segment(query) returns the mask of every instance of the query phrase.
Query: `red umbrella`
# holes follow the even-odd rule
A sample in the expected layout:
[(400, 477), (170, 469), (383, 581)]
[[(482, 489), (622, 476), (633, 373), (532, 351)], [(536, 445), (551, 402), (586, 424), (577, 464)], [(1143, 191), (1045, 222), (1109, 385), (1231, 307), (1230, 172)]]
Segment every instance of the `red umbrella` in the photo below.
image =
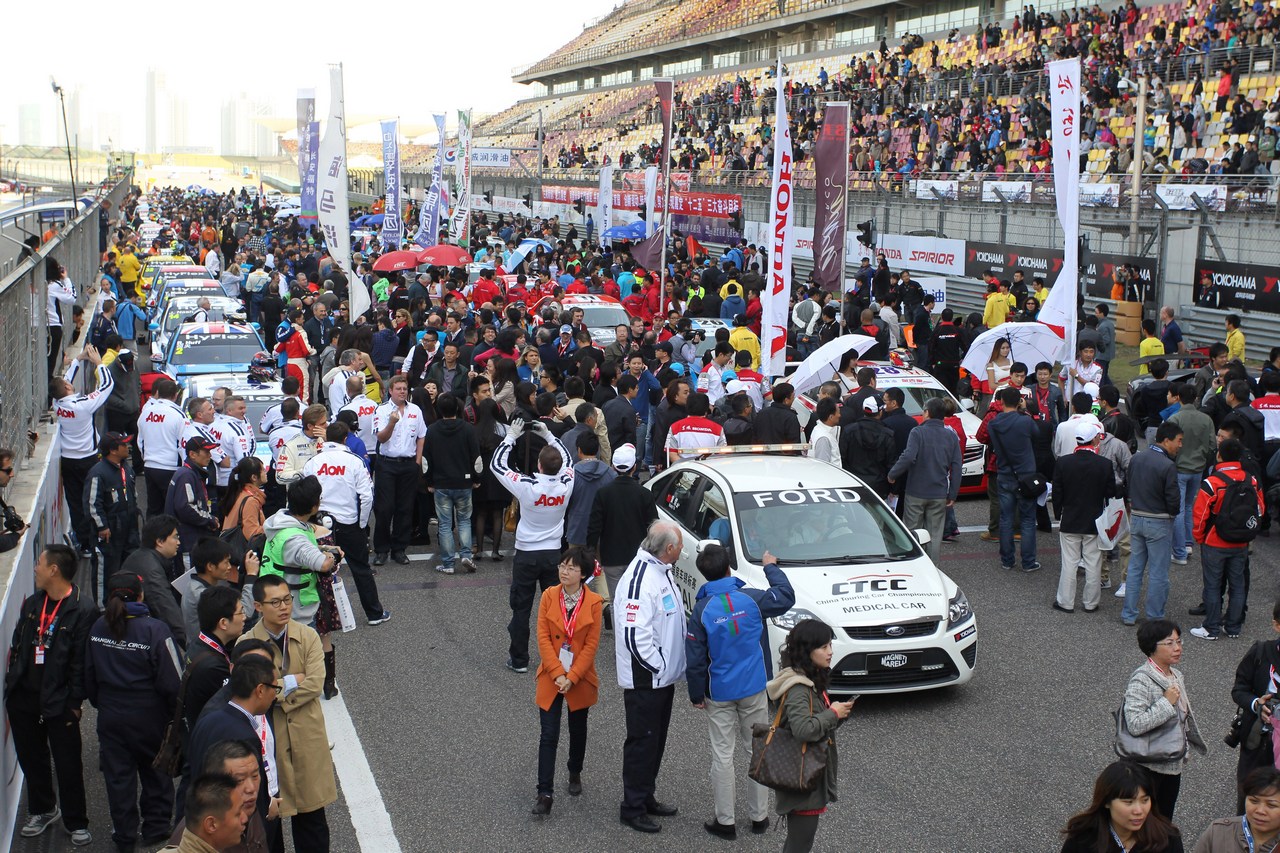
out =
[(458, 246), (447, 244), (439, 244), (434, 246), (428, 247), (417, 254), (417, 259), (420, 264), (426, 264), (437, 266), (455, 267), (464, 265), (472, 262), (472, 256)]
[(400, 250), (387, 253), (379, 257), (373, 266), (373, 270), (390, 272), (416, 268), (419, 264), (416, 252)]

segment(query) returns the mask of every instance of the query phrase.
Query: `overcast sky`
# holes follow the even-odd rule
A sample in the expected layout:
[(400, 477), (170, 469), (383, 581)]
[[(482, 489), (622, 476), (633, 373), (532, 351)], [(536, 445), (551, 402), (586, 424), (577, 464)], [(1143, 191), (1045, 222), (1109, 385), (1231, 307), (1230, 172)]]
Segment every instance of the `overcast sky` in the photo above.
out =
[[(365, 3), (314, 6), (234, 0), (208, 7), (169, 7), (127, 3), (117, 8), (86, 0), (64, 0), (54, 8), (38, 3), (10, 3), (6, 17), (7, 44), (0, 54), (0, 143), (18, 143), (20, 106), (38, 103), (44, 144), (62, 144), (59, 104), (49, 85), (51, 74), (68, 94), (79, 89), (81, 136), (98, 148), (109, 134), (117, 147), (140, 148), (145, 137), (145, 72), (152, 67), (166, 75), (169, 89), (187, 102), (189, 143), (218, 149), (222, 102), (243, 93), (270, 106), (274, 115), (292, 116), (298, 88), (316, 88), (320, 115), (328, 108), (328, 62), (344, 63), (347, 115), (399, 116), (405, 123), (431, 124), (431, 113), (472, 107), (477, 113), (497, 111), (532, 93), (511, 81), (511, 69), (539, 59), (577, 35), (585, 22), (609, 12), (621, 0), (578, 0), (566, 11), (540, 13), (526, 2), (499, 0), (484, 4), (438, 2), (378, 7)], [(337, 19), (326, 13), (342, 9)]]

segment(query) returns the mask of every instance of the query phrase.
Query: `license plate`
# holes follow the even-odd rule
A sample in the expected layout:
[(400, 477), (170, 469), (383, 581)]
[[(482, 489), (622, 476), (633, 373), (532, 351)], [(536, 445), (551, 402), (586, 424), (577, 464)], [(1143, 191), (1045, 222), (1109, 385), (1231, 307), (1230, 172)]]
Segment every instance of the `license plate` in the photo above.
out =
[(919, 667), (921, 654), (917, 652), (903, 653), (897, 652), (885, 653), (868, 654), (867, 659), (868, 669), (872, 671), (894, 671)]

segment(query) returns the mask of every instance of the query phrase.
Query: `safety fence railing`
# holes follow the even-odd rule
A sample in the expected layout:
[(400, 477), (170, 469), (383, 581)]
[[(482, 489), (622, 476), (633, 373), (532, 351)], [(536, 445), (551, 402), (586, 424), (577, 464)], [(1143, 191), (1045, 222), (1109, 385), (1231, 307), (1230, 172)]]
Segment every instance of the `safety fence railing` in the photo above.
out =
[(107, 239), (106, 220), (102, 215), (104, 201), (110, 204), (108, 217), (114, 217), (130, 187), (128, 177), (114, 185), (32, 255), (22, 261), (0, 281), (0, 446), (18, 450), (17, 459), (25, 466), (27, 437), (47, 410), (50, 369), (61, 372), (62, 352), (73, 336), (74, 320), (70, 307), (62, 311), (64, 331), (58, 353), (50, 355), (46, 263), (51, 257), (64, 266), (78, 293), (77, 303), (83, 305), (96, 281)]

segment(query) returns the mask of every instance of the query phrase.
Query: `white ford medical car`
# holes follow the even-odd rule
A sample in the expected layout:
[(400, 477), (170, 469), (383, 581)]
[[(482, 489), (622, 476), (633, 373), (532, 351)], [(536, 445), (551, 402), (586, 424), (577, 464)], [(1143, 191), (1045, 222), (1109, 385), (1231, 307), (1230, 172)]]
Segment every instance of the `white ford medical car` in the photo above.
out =
[(976, 618), (962, 590), (930, 561), (916, 540), (928, 533), (911, 534), (873, 491), (843, 469), (803, 457), (728, 454), (681, 461), (646, 484), (655, 493), (660, 517), (676, 522), (684, 530), (684, 546), (673, 573), (689, 612), (704, 580), (696, 568), (697, 553), (711, 540), (727, 546), (734, 555), (735, 574), (753, 588), (767, 586), (760, 562), (766, 550), (774, 555), (796, 589), (796, 605), (787, 615), (771, 620), (769, 642), (777, 669), (777, 651), (790, 628), (804, 618), (820, 618), (835, 632), (831, 692), (839, 694), (912, 691), (968, 682), (976, 664)]

